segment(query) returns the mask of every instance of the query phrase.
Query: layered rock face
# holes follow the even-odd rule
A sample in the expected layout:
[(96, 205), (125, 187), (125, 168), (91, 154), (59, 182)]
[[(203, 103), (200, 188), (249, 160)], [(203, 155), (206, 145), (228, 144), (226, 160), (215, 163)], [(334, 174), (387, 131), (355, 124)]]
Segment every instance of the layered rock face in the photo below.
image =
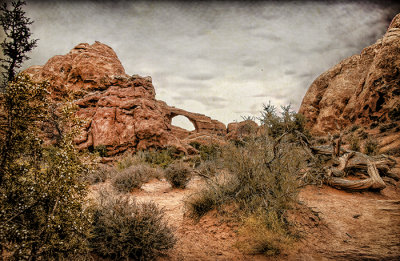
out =
[[(80, 137), (75, 141), (80, 149), (93, 148), (102, 145), (107, 146), (110, 156), (128, 150), (136, 150), (174, 146), (180, 150), (189, 153), (193, 150), (185, 140), (200, 133), (217, 136), (225, 136), (226, 128), (224, 124), (204, 115), (188, 112), (168, 105), (164, 102), (155, 99), (155, 92), (151, 77), (130, 76), (126, 74), (116, 54), (111, 48), (104, 44), (97, 42), (92, 45), (86, 44), (79, 44), (66, 55), (59, 55), (52, 58), (43, 66), (33, 66), (24, 71), (35, 81), (47, 80), (50, 84), (52, 100), (61, 101), (66, 97), (73, 97), (79, 108), (77, 114), (86, 120), (86, 125)], [(187, 118), (195, 125), (195, 131), (191, 132), (171, 125), (172, 118), (181, 114)]]
[(302, 102), (299, 112), (307, 117), (309, 127), (316, 133), (322, 133), (333, 132), (350, 125), (357, 124), (369, 127), (393, 122), (400, 122), (400, 13), (393, 20), (384, 36), (374, 44), (366, 48), (358, 55), (351, 56), (318, 77), (309, 88)]

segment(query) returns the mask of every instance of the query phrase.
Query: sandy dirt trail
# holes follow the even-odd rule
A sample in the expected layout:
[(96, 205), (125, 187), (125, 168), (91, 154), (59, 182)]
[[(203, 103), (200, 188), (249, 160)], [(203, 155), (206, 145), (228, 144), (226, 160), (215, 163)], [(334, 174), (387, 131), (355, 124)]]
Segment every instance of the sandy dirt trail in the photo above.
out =
[(141, 190), (134, 191), (131, 195), (139, 201), (153, 201), (165, 209), (167, 219), (174, 228), (178, 241), (174, 249), (170, 251), (167, 257), (163, 257), (159, 260), (400, 260), (400, 188), (399, 183), (395, 186), (391, 186), (378, 193), (373, 192), (351, 193), (338, 190), (325, 186), (321, 187), (309, 186), (302, 190), (299, 196), (299, 200), (306, 210), (310, 210), (299, 214), (297, 225), (300, 229), (301, 238), (299, 242), (285, 253), (275, 258), (260, 256), (249, 256), (241, 254), (234, 246), (236, 239), (235, 227), (224, 222), (217, 216), (216, 212), (212, 212), (202, 218), (199, 222), (195, 222), (184, 215), (184, 202), (187, 197), (198, 190), (202, 183), (201, 179), (197, 177), (191, 181), (186, 189), (172, 189), (165, 180), (153, 180), (143, 186)]
[(197, 192), (203, 182), (199, 177), (195, 177), (189, 183), (186, 189), (172, 189), (166, 181), (153, 180), (143, 186), (141, 191), (134, 192), (133, 195), (138, 201), (155, 201), (159, 206), (164, 208), (169, 224), (175, 228), (175, 235), (178, 240), (174, 249), (170, 251), (169, 255), (159, 260), (250, 260), (245, 256), (232, 246), (236, 242), (234, 229), (227, 224), (218, 219), (215, 212), (211, 213), (207, 215), (197, 222), (185, 216), (184, 202), (188, 196)]

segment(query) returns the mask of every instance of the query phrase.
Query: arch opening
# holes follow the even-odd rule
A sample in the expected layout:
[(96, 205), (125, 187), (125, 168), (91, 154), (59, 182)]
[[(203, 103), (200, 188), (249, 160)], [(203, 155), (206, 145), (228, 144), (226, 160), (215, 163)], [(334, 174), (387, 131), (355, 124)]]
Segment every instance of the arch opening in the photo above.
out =
[(174, 126), (182, 128), (189, 131), (193, 131), (196, 130), (194, 123), (191, 121), (186, 117), (181, 115), (177, 115), (172, 118), (171, 123)]

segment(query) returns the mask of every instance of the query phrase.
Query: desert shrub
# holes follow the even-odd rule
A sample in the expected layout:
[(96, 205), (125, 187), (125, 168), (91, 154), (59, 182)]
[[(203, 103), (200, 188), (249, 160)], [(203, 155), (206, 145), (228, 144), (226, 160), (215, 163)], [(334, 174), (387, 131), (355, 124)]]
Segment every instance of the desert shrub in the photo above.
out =
[(360, 151), (360, 140), (357, 135), (353, 134), (352, 134), (349, 136), (347, 141), (350, 146), (350, 149), (354, 151)]
[(172, 147), (167, 147), (166, 149), (151, 151), (147, 151), (144, 153), (145, 161), (150, 164), (154, 166), (158, 166), (164, 168), (165, 168), (170, 164), (175, 161), (175, 160), (180, 159), (184, 156), (184, 153), (177, 150), (177, 148), (170, 146)]
[(125, 153), (121, 158), (117, 161), (116, 166), (118, 170), (122, 170), (130, 167), (134, 165), (137, 165), (142, 164), (146, 162), (145, 153), (146, 152), (140, 151), (134, 154), (133, 154), (130, 152)]
[(173, 188), (185, 188), (190, 179), (192, 175), (192, 169), (186, 165), (186, 164), (180, 161), (169, 165), (169, 167), (165, 169), (165, 176), (166, 180), (170, 183)]
[(368, 155), (376, 155), (378, 152), (378, 145), (377, 141), (371, 138), (368, 138), (364, 143), (364, 153)]
[(228, 203), (234, 201), (234, 196), (239, 185), (237, 180), (233, 175), (227, 174), (223, 175), (215, 176), (206, 181), (206, 185), (201, 190), (194, 194), (193, 194), (185, 200), (185, 208), (190, 217), (196, 219), (200, 218), (208, 212), (223, 205), (224, 203)]
[(113, 168), (109, 166), (103, 164), (99, 164), (96, 169), (90, 172), (84, 179), (85, 180), (91, 185), (104, 182), (108, 179), (111, 178), (113, 172)]
[(294, 241), (292, 236), (288, 232), (287, 225), (279, 219), (279, 215), (272, 211), (267, 213), (261, 210), (245, 218), (242, 226), (238, 229), (240, 239), (236, 244), (239, 250), (248, 254), (257, 254), (276, 255), (281, 253), (282, 249), (287, 249)]
[(270, 255), (276, 254), (292, 239), (287, 226), (286, 213), (296, 201), (300, 185), (299, 174), (315, 182), (314, 173), (306, 170), (319, 164), (308, 157), (307, 150), (301, 145), (307, 142), (307, 137), (304, 133), (304, 122), (301, 117), (290, 111), (290, 107), (283, 107), (282, 116), (276, 115), (274, 107), (269, 105), (264, 108), (261, 120), (264, 130), (256, 135), (250, 136), (239, 146), (232, 144), (223, 147), (222, 156), (225, 168), (229, 172), (225, 175), (218, 175), (208, 179), (205, 187), (197, 193), (188, 198), (185, 203), (186, 208), (190, 216), (194, 218), (199, 218), (212, 209), (223, 210), (227, 205), (235, 209), (229, 212), (243, 221), (240, 230), (249, 243), (241, 249), (242, 251), (252, 253), (264, 253)]
[(190, 145), (196, 149), (197, 150), (198, 150), (201, 160), (203, 160), (204, 161), (217, 159), (221, 152), (221, 147), (217, 144), (201, 144), (198, 142), (191, 142)]
[(289, 143), (283, 141), (276, 144), (274, 140), (267, 137), (259, 137), (248, 142), (245, 147), (238, 147), (230, 146), (224, 152), (224, 159), (227, 165), (227, 169), (234, 175), (237, 180), (238, 188), (236, 188), (235, 198), (240, 201), (242, 209), (247, 209), (251, 212), (258, 208), (260, 204), (265, 204), (262, 202), (268, 202), (268, 208), (272, 208), (278, 211), (286, 209), (296, 196), (298, 191), (297, 174), (304, 162), (300, 157), (305, 155), (295, 144)]
[(197, 220), (207, 213), (212, 210), (216, 207), (220, 205), (220, 200), (221, 198), (219, 194), (219, 191), (208, 187), (203, 189), (199, 192), (190, 196), (186, 202), (185, 200), (185, 208), (191, 218), (197, 219)]
[(108, 151), (106, 146), (104, 145), (101, 145), (94, 147), (94, 152), (99, 154), (100, 157), (107, 157), (108, 155)]
[(199, 142), (197, 141), (193, 141), (188, 144), (197, 150), (199, 150), (201, 145), (203, 145)]
[(298, 174), (300, 170), (305, 168), (306, 161), (305, 152), (295, 143), (290, 142), (291, 138), (277, 140), (267, 136), (254, 137), (243, 146), (238, 147), (233, 144), (224, 148), (223, 157), (226, 164), (226, 168), (230, 172), (223, 177), (219, 175), (207, 180), (206, 186), (201, 190), (187, 199), (185, 205), (190, 216), (197, 219), (212, 209), (221, 209), (225, 206), (230, 205), (234, 206), (235, 210), (233, 215), (238, 217), (242, 220), (241, 231), (246, 238), (251, 238), (246, 246), (240, 243), (244, 247), (240, 248), (243, 252), (254, 253), (277, 254), (291, 237), (286, 225), (286, 212), (296, 200), (299, 189)]
[[(214, 193), (222, 198), (213, 202), (227, 202), (233, 200), (237, 202), (241, 209), (249, 213), (253, 212), (266, 202), (268, 202), (268, 207), (273, 209), (280, 213), (284, 211), (296, 197), (298, 191), (297, 174), (303, 163), (301, 158), (303, 154), (297, 146), (286, 142), (275, 144), (273, 139), (265, 137), (261, 138), (255, 138), (248, 142), (245, 147), (227, 146), (223, 152), (223, 155), (226, 166), (232, 175), (230, 179), (221, 183), (210, 180), (207, 194), (212, 193), (209, 191), (218, 191)], [(197, 202), (188, 200), (190, 205), (198, 204)], [(189, 206), (188, 209), (195, 209), (197, 208)], [(200, 216), (196, 213), (192, 213), (193, 216)]]
[(112, 180), (112, 185), (118, 192), (125, 193), (131, 192), (135, 188), (140, 188), (142, 185), (153, 177), (159, 176), (159, 172), (155, 169), (145, 164), (139, 165), (134, 165), (120, 171), (116, 173)]
[(200, 155), (201, 160), (206, 161), (210, 161), (215, 160), (220, 156), (221, 152), (221, 147), (217, 144), (211, 144), (207, 145), (201, 144), (198, 150)]
[(218, 162), (214, 161), (201, 161), (199, 165), (196, 170), (202, 177), (212, 177), (216, 175), (218, 171)]
[(94, 226), (93, 235), (90, 240), (91, 247), (94, 253), (102, 257), (109, 258), (116, 260), (132, 258), (134, 260), (153, 260), (167, 250), (173, 247), (176, 241), (172, 230), (168, 225), (164, 218), (164, 210), (159, 208), (154, 202), (144, 203), (139, 203), (125, 195), (117, 195), (109, 192), (101, 191), (97, 204), (94, 207)]
[(79, 120), (74, 117), (75, 113), (74, 106), (68, 102), (59, 108), (58, 118), (52, 119), (60, 126), (69, 126), (68, 131), (60, 133), (60, 137), (54, 146), (44, 146), (40, 137), (41, 133), (38, 127), (39, 123), (48, 119), (47, 88), (47, 83), (33, 83), (26, 75), (18, 75), (13, 82), (9, 82), (2, 96), (3, 100), (2, 109), (7, 123), (2, 126), (4, 132), (0, 136), (0, 257), (6, 252), (10, 255), (10, 260), (40, 259), (47, 260), (69, 258), (80, 254), (84, 255), (87, 250), (87, 237), (90, 232), (90, 214), (84, 206), (87, 191), (85, 183), (81, 182), (82, 176), (87, 174), (88, 170), (87, 166), (81, 161), (79, 153), (75, 150), (72, 141), (77, 129), (79, 129)]
[(291, 105), (285, 106), (281, 106), (282, 111), (279, 115), (276, 111), (276, 107), (268, 103), (267, 105), (263, 104), (263, 110), (259, 119), (262, 125), (267, 131), (268, 135), (275, 138), (280, 136), (285, 133), (293, 133), (297, 131), (302, 133), (308, 137), (310, 136), (308, 132), (305, 127), (306, 122), (306, 118), (302, 115), (295, 112), (291, 110)]

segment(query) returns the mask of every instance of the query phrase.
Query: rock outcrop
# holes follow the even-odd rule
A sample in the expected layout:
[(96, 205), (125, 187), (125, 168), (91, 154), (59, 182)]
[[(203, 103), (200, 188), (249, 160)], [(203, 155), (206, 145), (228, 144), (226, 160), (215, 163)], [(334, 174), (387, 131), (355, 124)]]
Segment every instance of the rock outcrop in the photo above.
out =
[[(59, 55), (52, 58), (43, 66), (33, 66), (24, 71), (35, 81), (49, 80), (52, 100), (61, 101), (66, 97), (72, 97), (79, 108), (77, 114), (86, 120), (86, 125), (80, 136), (75, 140), (80, 149), (92, 149), (104, 144), (108, 149), (109, 155), (113, 155), (128, 150), (136, 151), (151, 148), (160, 148), (168, 146), (174, 146), (180, 150), (189, 153), (194, 151), (185, 139), (202, 133), (217, 136), (225, 136), (226, 128), (223, 123), (201, 114), (188, 112), (184, 110), (169, 106), (164, 102), (156, 99), (151, 77), (142, 77), (135, 75), (131, 76), (127, 75), (116, 54), (111, 48), (104, 44), (97, 42), (92, 45), (86, 44), (79, 44), (66, 55)], [(191, 132), (171, 125), (172, 118), (181, 114), (187, 118), (195, 125), (195, 130)]]
[(309, 88), (302, 102), (299, 112), (308, 119), (308, 124), (314, 133), (322, 133), (333, 132), (350, 125), (357, 124), (369, 127), (396, 122), (400, 122), (400, 13), (393, 20), (384, 36), (374, 44), (366, 48), (358, 55), (351, 56), (318, 77)]
[(259, 128), (258, 124), (252, 120), (243, 120), (245, 121), (229, 123), (227, 127), (227, 139), (232, 140), (239, 140), (252, 134), (257, 133), (258, 128)]

